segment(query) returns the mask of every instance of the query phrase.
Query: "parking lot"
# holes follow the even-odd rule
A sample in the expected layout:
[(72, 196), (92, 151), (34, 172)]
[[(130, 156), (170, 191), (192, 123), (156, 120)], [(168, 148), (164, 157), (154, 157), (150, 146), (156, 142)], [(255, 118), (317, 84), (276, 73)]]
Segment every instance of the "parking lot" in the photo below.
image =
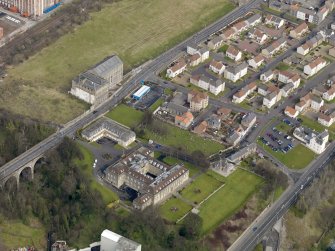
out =
[(300, 125), (300, 123), (297, 119), (286, 118), (280, 121), (277, 121), (270, 126), (264, 133), (260, 138), (260, 141), (265, 145), (266, 145), (272, 149), (272, 151), (276, 152), (280, 151), (281, 152), (286, 153), (293, 149), (299, 142), (293, 138), (292, 134), (289, 132), (291, 131), (296, 127)]
[(139, 100), (138, 101), (134, 100), (131, 101), (131, 105), (136, 109), (142, 110), (146, 110), (148, 108), (154, 103), (163, 95), (164, 91), (165, 90), (161, 87), (155, 84), (145, 84), (151, 87), (150, 91), (146, 94)]

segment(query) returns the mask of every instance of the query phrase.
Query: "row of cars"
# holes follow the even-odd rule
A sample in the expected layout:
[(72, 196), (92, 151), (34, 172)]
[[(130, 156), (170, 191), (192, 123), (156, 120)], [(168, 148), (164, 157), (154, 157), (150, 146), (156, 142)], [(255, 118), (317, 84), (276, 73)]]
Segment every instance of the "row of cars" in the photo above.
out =
[(280, 152), (286, 153), (289, 151), (294, 147), (292, 141), (293, 140), (292, 137), (286, 134), (285, 134), (274, 127), (272, 128), (272, 132), (267, 132), (265, 136), (261, 137), (260, 138), (261, 142), (269, 147), (275, 152), (282, 151)]

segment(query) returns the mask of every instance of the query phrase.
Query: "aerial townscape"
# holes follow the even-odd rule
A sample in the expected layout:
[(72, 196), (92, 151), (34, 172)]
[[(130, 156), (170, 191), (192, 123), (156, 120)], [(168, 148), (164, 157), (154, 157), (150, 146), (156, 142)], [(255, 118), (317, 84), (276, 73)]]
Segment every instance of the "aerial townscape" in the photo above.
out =
[(335, 0), (38, 0), (0, 0), (0, 251), (33, 251), (37, 250), (58, 251), (224, 250), (233, 251), (335, 251)]

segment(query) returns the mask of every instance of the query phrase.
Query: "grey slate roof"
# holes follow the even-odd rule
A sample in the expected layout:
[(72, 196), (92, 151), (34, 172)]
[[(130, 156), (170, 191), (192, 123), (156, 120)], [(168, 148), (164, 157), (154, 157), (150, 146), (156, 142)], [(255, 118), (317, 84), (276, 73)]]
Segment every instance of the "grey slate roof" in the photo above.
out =
[(85, 137), (90, 138), (96, 134), (102, 132), (100, 131), (106, 130), (114, 136), (116, 140), (120, 140), (125, 142), (134, 137), (136, 137), (135, 133), (129, 129), (119, 124), (113, 120), (106, 118), (102, 118), (90, 125), (82, 131), (82, 135)]
[(123, 64), (121, 60), (117, 55), (113, 55), (113, 56), (108, 57), (98, 64), (91, 69), (89, 71), (99, 76), (104, 76), (109, 73), (111, 69), (115, 68)]

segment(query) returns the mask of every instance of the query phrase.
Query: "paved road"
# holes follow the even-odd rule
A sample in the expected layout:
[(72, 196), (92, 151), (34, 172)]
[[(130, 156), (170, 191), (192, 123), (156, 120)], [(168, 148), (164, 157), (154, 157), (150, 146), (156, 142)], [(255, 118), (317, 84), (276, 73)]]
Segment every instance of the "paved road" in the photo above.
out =
[(173, 48), (162, 54), (148, 64), (137, 74), (129, 81), (122, 86), (118, 93), (106, 102), (95, 108), (95, 111), (91, 110), (82, 116), (69, 123), (62, 129), (41, 142), (0, 168), (0, 181), (1, 181), (7, 178), (13, 173), (30, 161), (44, 154), (43, 153), (59, 144), (64, 136), (71, 136), (75, 134), (77, 130), (81, 128), (105, 113), (113, 107), (117, 105), (120, 101), (135, 89), (137, 84), (142, 80), (146, 80), (148, 77), (172, 62), (178, 55), (181, 51), (185, 50), (186, 47), (191, 41), (198, 42), (206, 40), (208, 36), (227, 26), (235, 20), (245, 15), (251, 9), (258, 6), (261, 0), (252, 0), (247, 4), (236, 9), (224, 17), (196, 34), (197, 35), (184, 41)]

